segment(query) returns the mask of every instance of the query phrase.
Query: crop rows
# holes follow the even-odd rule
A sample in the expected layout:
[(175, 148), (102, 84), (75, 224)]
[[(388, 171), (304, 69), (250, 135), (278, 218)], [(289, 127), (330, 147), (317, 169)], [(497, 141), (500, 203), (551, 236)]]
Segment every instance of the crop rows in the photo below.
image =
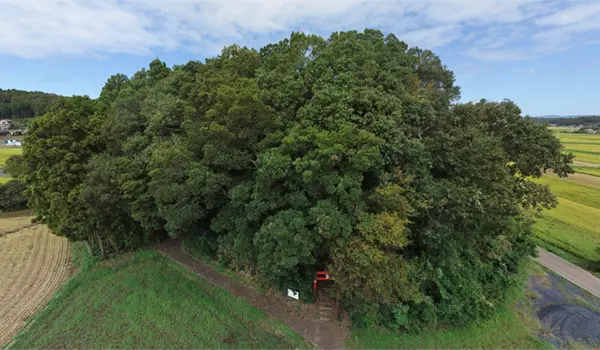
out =
[(69, 244), (65, 238), (52, 235), (45, 226), (37, 225), (0, 238), (0, 346), (8, 342), (24, 326), (25, 322), (47, 303), (49, 299), (67, 278), (69, 274), (70, 253)]

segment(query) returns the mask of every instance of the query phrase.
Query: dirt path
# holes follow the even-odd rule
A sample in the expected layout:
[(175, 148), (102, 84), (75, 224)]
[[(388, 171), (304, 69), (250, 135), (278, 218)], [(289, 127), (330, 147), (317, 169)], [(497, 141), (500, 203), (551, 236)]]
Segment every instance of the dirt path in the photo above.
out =
[[(581, 173), (575, 173), (567, 175), (569, 176), (561, 179), (561, 180), (572, 182), (579, 184), (593, 187), (600, 188), (600, 177)], [(558, 176), (550, 171), (546, 173), (548, 176), (558, 178)]]
[(596, 167), (600, 166), (600, 164), (596, 163), (586, 162), (582, 161), (574, 160), (573, 165), (577, 166), (590, 167)]
[(586, 290), (600, 299), (600, 279), (596, 277), (589, 272), (543, 249), (538, 247), (539, 258), (537, 260), (540, 264), (566, 279), (576, 285)]
[[(11, 339), (24, 325), (26, 321), (38, 311), (45, 306), (52, 295), (68, 277), (70, 262), (70, 248), (66, 238), (51, 234), (45, 226), (37, 225), (0, 237), (0, 347)], [(2, 219), (0, 224), (6, 224), (7, 219)]]
[(180, 240), (169, 240), (159, 246), (159, 251), (213, 284), (228, 291), (234, 296), (245, 300), (271, 317), (283, 323), (312, 343), (319, 349), (342, 349), (347, 330), (336, 321), (326, 317), (315, 316), (301, 310), (301, 303), (285, 301), (279, 298), (265, 295), (230, 278), (219, 273), (210, 266), (195, 259), (182, 251)]

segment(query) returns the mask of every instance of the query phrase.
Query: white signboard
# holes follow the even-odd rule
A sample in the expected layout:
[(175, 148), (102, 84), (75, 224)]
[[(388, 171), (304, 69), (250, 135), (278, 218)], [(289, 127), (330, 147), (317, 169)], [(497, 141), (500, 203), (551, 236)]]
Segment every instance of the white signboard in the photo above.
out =
[(292, 289), (288, 289), (288, 297), (290, 297), (297, 300), (299, 299), (299, 292), (291, 290)]

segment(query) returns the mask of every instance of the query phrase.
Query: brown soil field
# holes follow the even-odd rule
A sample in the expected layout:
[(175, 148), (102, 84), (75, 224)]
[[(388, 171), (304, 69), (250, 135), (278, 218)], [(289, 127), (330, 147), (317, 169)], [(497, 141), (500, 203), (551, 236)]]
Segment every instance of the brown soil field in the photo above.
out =
[(8, 219), (9, 218), (0, 218), (0, 238), (4, 235), (15, 231), (28, 226), (32, 226), (31, 221), (34, 217), (26, 216), (21, 217), (16, 217)]
[[(28, 319), (45, 306), (52, 295), (65, 281), (69, 276), (71, 257), (70, 247), (66, 239), (53, 235), (44, 225), (35, 225), (0, 237), (0, 348), (5, 344), (22, 329)], [(0, 219), (0, 227), (6, 227), (10, 221), (18, 221), (22, 218), (12, 218), (10, 219)], [(12, 226), (20, 223), (11, 223)]]

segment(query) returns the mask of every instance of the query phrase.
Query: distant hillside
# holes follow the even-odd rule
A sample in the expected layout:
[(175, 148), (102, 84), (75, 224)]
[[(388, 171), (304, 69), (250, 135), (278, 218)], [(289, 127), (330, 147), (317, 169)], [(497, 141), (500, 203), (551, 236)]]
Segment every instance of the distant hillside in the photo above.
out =
[(561, 126), (568, 126), (589, 125), (593, 125), (600, 124), (600, 116), (560, 116), (558, 117), (539, 117), (533, 118), (536, 122), (540, 123), (544, 123), (553, 124)]
[(34, 92), (11, 89), (7, 90), (0, 89), (0, 119), (15, 119), (30, 118), (45, 114), (57, 101), (60, 97), (59, 95), (40, 92)]

